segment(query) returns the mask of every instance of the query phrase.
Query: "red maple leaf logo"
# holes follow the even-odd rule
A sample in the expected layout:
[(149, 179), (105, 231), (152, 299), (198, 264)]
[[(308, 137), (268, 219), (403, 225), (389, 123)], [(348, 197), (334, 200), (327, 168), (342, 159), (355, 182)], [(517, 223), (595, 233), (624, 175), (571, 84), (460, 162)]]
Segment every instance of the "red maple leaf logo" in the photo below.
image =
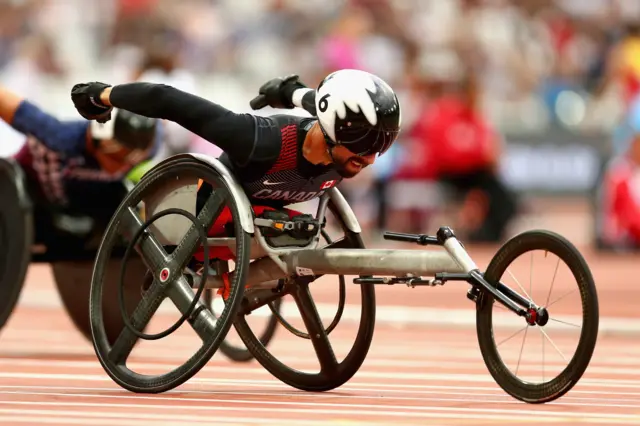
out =
[(336, 182), (336, 180), (329, 180), (331, 181), (326, 181), (322, 184), (321, 189), (328, 189), (334, 186)]

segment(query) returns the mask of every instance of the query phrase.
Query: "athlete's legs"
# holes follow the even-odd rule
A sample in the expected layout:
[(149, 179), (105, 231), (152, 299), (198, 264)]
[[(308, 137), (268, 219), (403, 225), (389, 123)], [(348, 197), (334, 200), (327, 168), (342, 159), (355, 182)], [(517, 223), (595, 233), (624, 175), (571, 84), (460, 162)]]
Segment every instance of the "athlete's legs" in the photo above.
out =
[(34, 242), (37, 244), (42, 243), (47, 244), (55, 239), (54, 226), (49, 212), (46, 207), (46, 198), (35, 169), (33, 165), (33, 155), (29, 147), (28, 142), (26, 142), (19, 151), (14, 154), (13, 158), (21, 167), (25, 175), (28, 193), (33, 203), (33, 211), (35, 235)]
[[(210, 237), (224, 237), (229, 236), (228, 229), (231, 224), (232, 226), (232, 217), (230, 209), (225, 206), (221, 213), (209, 230), (208, 235)], [(231, 260), (235, 257), (234, 253), (227, 247), (209, 247), (209, 259)], [(256, 216), (262, 215), (266, 210), (277, 210), (269, 206), (253, 205), (252, 208)], [(204, 251), (201, 247), (193, 257), (199, 262), (204, 261)], [(289, 209), (282, 209), (282, 211), (288, 213), (290, 219), (303, 213)]]
[(37, 186), (38, 191), (42, 191), (40, 186), (38, 183), (37, 174), (33, 166), (33, 156), (31, 151), (27, 143), (25, 143), (20, 150), (13, 155), (13, 159), (20, 165), (26, 176), (28, 181), (33, 184)]

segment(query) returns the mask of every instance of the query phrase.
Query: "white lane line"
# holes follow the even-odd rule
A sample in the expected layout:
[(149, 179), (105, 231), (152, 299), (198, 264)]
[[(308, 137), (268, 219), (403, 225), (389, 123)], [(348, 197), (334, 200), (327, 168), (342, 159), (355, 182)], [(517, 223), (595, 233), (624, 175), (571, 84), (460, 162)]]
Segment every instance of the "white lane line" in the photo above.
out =
[[(494, 383), (493, 378), (487, 373), (483, 372), (479, 374), (469, 373), (428, 373), (387, 371), (389, 372), (361, 370), (354, 376), (360, 379), (373, 379), (395, 381), (402, 380), (410, 383), (418, 381), (451, 381), (481, 383)], [(189, 382), (200, 382), (204, 383), (217, 380), (220, 375), (231, 375), (235, 378), (243, 376), (252, 377), (269, 377), (269, 373), (261, 367), (237, 365), (238, 366), (206, 366), (193, 377)], [(5, 378), (42, 379), (47, 378), (57, 380), (110, 380), (107, 375), (87, 374), (49, 373), (31, 372), (12, 372), (2, 371), (0, 376)], [(580, 380), (580, 384), (608, 387), (640, 387), (640, 380), (626, 379), (614, 379), (592, 378), (586, 376)], [(153, 370), (158, 364), (149, 364), (137, 363), (135, 367)], [(59, 361), (44, 361), (34, 367), (55, 366)], [(86, 366), (97, 371), (101, 370), (98, 362)], [(66, 368), (72, 368), (70, 364), (66, 364)], [(74, 363), (70, 361), (65, 363)]]
[[(407, 406), (388, 405), (382, 402), (380, 405), (348, 403), (324, 402), (312, 401), (308, 402), (300, 401), (272, 401), (215, 398), (177, 397), (138, 395), (100, 395), (87, 393), (65, 392), (11, 391), (0, 391), (0, 394), (11, 395), (50, 396), (60, 399), (65, 398), (120, 399), (130, 400), (133, 405), (135, 400), (160, 401), (164, 402), (171, 401), (195, 403), (195, 402), (237, 404), (260, 405), (264, 404), (275, 405), (292, 405), (303, 406), (307, 405), (335, 407), (363, 407), (372, 408), (377, 406), (381, 408), (392, 407), (396, 409), (421, 410), (420, 406), (405, 405)], [(479, 400), (468, 396), (465, 398), (445, 398), (429, 397), (421, 398), (413, 397), (393, 398), (393, 401), (420, 401), (424, 403), (440, 402), (445, 403), (453, 402), (491, 404), (509, 404), (524, 406), (523, 402), (512, 399), (485, 399)], [(639, 408), (638, 401), (633, 401), (633, 404), (612, 403), (576, 402), (566, 402), (560, 399), (555, 405), (574, 407), (621, 408)], [(226, 392), (224, 396), (233, 395), (277, 397), (288, 397), (292, 394), (270, 394), (262, 393)], [(345, 398), (341, 395), (335, 395), (333, 399), (342, 401), (346, 399), (387, 399), (387, 397), (363, 396), (352, 396)]]
[[(48, 417), (52, 419), (58, 417), (59, 422), (51, 421), (51, 423), (57, 423), (74, 417), (81, 418), (74, 420), (76, 424), (97, 424), (114, 425), (113, 419), (124, 420), (149, 420), (143, 424), (156, 425), (169, 425), (173, 426), (178, 424), (199, 423), (211, 424), (213, 419), (208, 415), (166, 414), (117, 412), (111, 411), (98, 411), (30, 409), (4, 408), (0, 407), (0, 413), (18, 415), (26, 422), (34, 421), (36, 417)], [(216, 414), (215, 421), (216, 426), (221, 425), (234, 425), (252, 423), (296, 426), (302, 423), (311, 426), (325, 426), (327, 422), (291, 419), (277, 419), (245, 417), (223, 416)], [(140, 422), (135, 422), (134, 425), (140, 425)], [(0, 400), (0, 404), (6, 403)], [(79, 419), (84, 419), (82, 423)], [(119, 420), (118, 425), (122, 424)]]
[[(132, 420), (130, 419), (148, 420), (150, 425), (156, 425), (169, 424), (173, 426), (178, 425), (187, 425), (191, 423), (201, 423), (212, 424), (213, 419), (209, 413), (205, 415), (182, 415), (176, 416), (130, 413), (119, 413), (111, 411), (90, 411), (27, 409), (10, 409), (0, 408), (0, 413), (14, 414), (19, 416), (25, 422), (30, 422), (30, 417), (35, 419), (35, 416), (45, 416), (51, 418), (58, 417), (62, 420), (58, 423), (65, 423), (64, 420), (76, 417), (72, 422), (76, 424), (93, 424), (93, 419), (111, 419), (112, 424), (115, 419)], [(326, 420), (316, 421), (311, 421), (306, 418), (275, 419), (267, 417), (232, 417), (219, 414), (215, 414), (215, 424), (219, 426), (218, 420), (227, 421), (236, 426), (240, 424), (270, 424), (298, 426), (326, 426), (330, 424), (334, 425), (363, 426), (387, 426), (389, 422), (377, 422), (373, 420), (353, 420), (344, 418), (344, 413), (339, 412), (340, 418), (333, 418), (322, 413), (317, 417), (326, 417)], [(505, 421), (512, 423), (516, 418), (517, 413), (504, 415), (496, 414), (481, 415), (477, 414), (453, 413), (425, 413), (422, 418), (463, 420)], [(590, 421), (596, 423), (606, 422), (606, 424), (634, 424), (635, 420), (602, 418), (596, 419), (586, 418), (580, 421)], [(544, 418), (549, 422), (566, 422), (574, 419), (569, 419), (560, 415)], [(532, 422), (539, 423), (539, 419), (531, 418), (532, 419), (523, 418), (516, 421), (523, 423)], [(393, 424), (410, 424), (400, 419), (395, 419)], [(395, 413), (395, 417), (403, 417), (404, 413)], [(411, 424), (425, 424), (421, 420), (419, 423), (411, 422)], [(170, 419), (169, 423), (162, 422)], [(141, 425), (137, 421), (135, 425)], [(53, 419), (50, 423), (54, 423)]]
[[(360, 371), (354, 377), (361, 379), (382, 379), (391, 382), (377, 385), (404, 388), (420, 388), (424, 384), (406, 383), (395, 385), (390, 381), (409, 380), (445, 382), (452, 381), (463, 383), (495, 383), (490, 375), (460, 374), (420, 374), (419, 376), (408, 374), (401, 377), (393, 373), (386, 373), (364, 372)], [(106, 374), (90, 374), (7, 372), (0, 372), (0, 378), (28, 380), (40, 380), (89, 381), (113, 382)], [(227, 379), (202, 377), (202, 370), (199, 376), (189, 379), (188, 383), (203, 385), (213, 385), (217, 383), (231, 383), (244, 385), (253, 383), (267, 386), (280, 383), (274, 378), (263, 380), (251, 378), (243, 379), (236, 378), (240, 374), (247, 373), (248, 378), (257, 373), (266, 374), (263, 369), (254, 369), (253, 373), (244, 368), (229, 372), (235, 377)], [(595, 386), (605, 388), (626, 388), (637, 389), (640, 385), (640, 381), (634, 380), (614, 380), (585, 378), (580, 381), (580, 386)], [(357, 382), (353, 382), (363, 386), (376, 386), (376, 383), (369, 384), (365, 381)]]
[[(394, 359), (374, 358), (365, 360), (363, 368), (394, 368), (394, 374), (401, 373), (401, 369), (423, 369), (444, 371), (448, 370), (461, 372), (466, 370), (475, 371), (486, 368), (482, 359), (469, 360), (464, 369), (460, 365), (464, 359), (458, 359), (453, 350), (446, 354), (448, 359), (457, 361), (421, 361)], [(77, 370), (101, 368), (98, 360), (77, 360), (73, 361), (61, 360), (47, 360), (28, 358), (0, 358), (0, 366), (42, 367), (45, 362), (47, 367), (56, 368), (72, 368)], [(600, 374), (626, 376), (640, 376), (640, 362), (637, 362), (638, 368), (624, 368), (608, 367), (595, 365), (589, 366), (587, 370), (588, 374)], [(142, 362), (131, 361), (127, 363), (131, 369), (135, 370), (143, 368), (147, 370), (169, 371), (178, 365), (165, 363), (169, 358), (162, 357), (163, 360)], [(296, 369), (307, 368), (314, 368), (318, 365), (317, 361), (308, 361), (296, 356), (283, 356), (278, 359), (286, 364), (295, 365)], [(532, 374), (540, 373), (542, 364), (522, 363), (519, 369), (519, 373), (526, 372)], [(567, 363), (545, 363), (545, 371), (558, 373), (566, 367)], [(209, 364), (200, 371), (216, 373), (227, 369), (229, 365), (213, 365)], [(246, 368), (239, 364), (230, 364), (244, 371), (248, 371), (247, 368), (253, 368), (256, 364), (245, 364)]]
[[(252, 412), (285, 413), (291, 414), (300, 413), (320, 415), (364, 415), (396, 417), (412, 417), (427, 418), (434, 413), (455, 413), (481, 415), (497, 414), (528, 415), (542, 417), (582, 418), (597, 418), (634, 420), (640, 422), (640, 415), (633, 414), (605, 413), (578, 411), (565, 411), (557, 412), (540, 409), (519, 409), (485, 408), (409, 406), (389, 405), (324, 403), (318, 402), (306, 404), (290, 401), (276, 402), (268, 401), (218, 399), (214, 401), (208, 400), (208, 404), (200, 406), (188, 405), (154, 404), (143, 404), (135, 403), (137, 405), (109, 403), (66, 402), (60, 401), (51, 402), (33, 401), (0, 401), (0, 405), (74, 407), (122, 409), (153, 410), (160, 412), (169, 411), (191, 412), (195, 411), (212, 412), (229, 411)], [(233, 407), (212, 405), (211, 401), (217, 404), (244, 404), (244, 406)], [(295, 408), (306, 405), (320, 408)], [(264, 405), (265, 407), (249, 407), (245, 405)], [(469, 398), (468, 403), (475, 402)], [(130, 399), (136, 399), (133, 395)]]
[[(279, 395), (307, 398), (359, 398), (364, 395), (349, 395), (344, 392), (370, 392), (364, 397), (384, 397), (396, 399), (402, 399), (403, 397), (390, 396), (385, 394), (420, 394), (478, 395), (482, 396), (512, 398), (498, 387), (469, 386), (457, 385), (420, 385), (419, 389), (409, 386), (403, 389), (401, 385), (394, 385), (401, 389), (391, 388), (385, 383), (368, 383), (361, 386), (355, 386), (347, 384), (339, 388), (339, 394), (330, 392), (318, 393), (311, 393), (295, 390), (283, 384), (243, 383), (236, 383), (231, 380), (227, 382), (220, 382), (217, 386), (230, 388), (233, 390), (216, 390), (188, 389), (184, 390), (178, 389), (165, 392), (164, 395), (182, 394), (187, 393), (197, 395), (237, 394), (244, 395), (269, 396), (274, 392), (264, 392), (232, 389), (236, 386), (260, 388), (264, 387), (282, 389)], [(0, 385), (0, 389), (13, 390), (58, 391), (104, 392), (122, 394), (127, 392), (120, 388), (41, 385)], [(560, 400), (601, 401), (603, 396), (631, 396), (640, 397), (640, 392), (619, 392), (603, 391), (599, 389), (586, 390), (578, 389), (573, 389)], [(616, 398), (611, 401), (624, 402), (640, 402), (638, 398)], [(594, 397), (580, 397), (571, 395), (594, 395)]]

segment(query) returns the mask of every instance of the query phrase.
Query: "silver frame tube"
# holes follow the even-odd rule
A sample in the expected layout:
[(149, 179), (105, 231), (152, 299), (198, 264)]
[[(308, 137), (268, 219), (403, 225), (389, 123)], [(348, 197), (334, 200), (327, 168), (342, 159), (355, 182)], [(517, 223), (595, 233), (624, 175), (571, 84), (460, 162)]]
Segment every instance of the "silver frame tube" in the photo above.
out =
[[(437, 273), (460, 273), (465, 271), (446, 251), (426, 250), (349, 249), (324, 249), (322, 250), (300, 250), (282, 256), (281, 260), (286, 266), (286, 271), (281, 270), (280, 266), (267, 257), (255, 261), (250, 264), (245, 285), (254, 288), (259, 286), (274, 287), (269, 282), (293, 276), (332, 274), (330, 275), (370, 275), (434, 277)], [(222, 287), (222, 279), (217, 276), (212, 276), (207, 281), (207, 287), (212, 288)], [(228, 278), (233, 279), (233, 271)]]
[[(320, 231), (306, 247), (297, 247), (276, 248), (269, 246), (259, 228), (253, 224), (253, 210), (244, 191), (227, 168), (215, 158), (206, 155), (189, 153), (184, 154), (207, 164), (217, 171), (228, 186), (239, 208), (241, 225), (245, 231), (253, 235), (251, 247), (251, 258), (255, 260), (250, 265), (245, 285), (249, 287), (264, 286), (273, 287), (273, 281), (298, 275), (319, 275), (323, 274), (346, 275), (410, 276), (431, 277), (439, 273), (454, 273), (469, 272), (477, 267), (455, 236), (444, 243), (444, 250), (333, 249), (316, 250), (320, 237)], [(316, 215), (317, 220), (324, 221), (329, 200), (336, 206), (336, 213), (349, 231), (357, 234), (362, 231), (353, 210), (336, 187), (328, 190), (320, 197)], [(208, 238), (209, 246), (226, 246), (235, 252), (236, 244), (235, 238)], [(220, 288), (223, 284), (220, 276), (211, 276), (205, 285), (210, 288)]]
[(298, 251), (285, 256), (284, 262), (286, 262), (289, 272), (301, 275), (333, 274), (338, 275), (373, 275), (404, 276), (409, 275), (427, 277), (432, 277), (436, 274), (445, 272), (452, 273), (464, 272), (460, 266), (447, 252), (430, 250), (399, 250), (377, 249), (327, 249), (323, 250), (314, 250)]

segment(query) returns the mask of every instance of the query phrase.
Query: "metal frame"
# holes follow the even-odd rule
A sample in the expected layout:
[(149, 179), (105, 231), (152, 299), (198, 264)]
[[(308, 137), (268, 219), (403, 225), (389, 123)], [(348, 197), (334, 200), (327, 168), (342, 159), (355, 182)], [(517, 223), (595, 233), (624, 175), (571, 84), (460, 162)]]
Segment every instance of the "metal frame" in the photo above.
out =
[(255, 232), (255, 228), (253, 222), (253, 215), (251, 205), (243, 189), (230, 172), (220, 161), (213, 157), (204, 154), (194, 153), (180, 155), (190, 156), (204, 163), (208, 164), (219, 173), (222, 179), (227, 183), (228, 187), (238, 206), (242, 228), (247, 232), (251, 234)]
[[(320, 198), (315, 218), (324, 226), (327, 207), (340, 219), (346, 237), (319, 248), (322, 225), (303, 247), (271, 247), (254, 218), (254, 211), (244, 190), (221, 162), (202, 154), (182, 154), (162, 161), (147, 182), (133, 190), (119, 208), (104, 235), (95, 265), (91, 286), (90, 314), (93, 344), (102, 366), (116, 382), (126, 389), (136, 392), (161, 392), (174, 388), (190, 378), (211, 358), (232, 326), (244, 331), (243, 340), (263, 366), (284, 382), (303, 390), (330, 390), (348, 381), (361, 366), (369, 349), (375, 323), (374, 285), (406, 284), (411, 287), (443, 285), (446, 281), (464, 281), (472, 286), (466, 296), (473, 301), (480, 313), (478, 331), (490, 337), (490, 315), (485, 314), (494, 300), (526, 320), (528, 325), (544, 326), (549, 318), (548, 312), (499, 282), (493, 260), (487, 271), (488, 282), (450, 228), (441, 226), (435, 236), (389, 233), (384, 234), (385, 239), (439, 246), (437, 250), (406, 250), (364, 249), (360, 236), (361, 229), (353, 211), (337, 189), (329, 189)], [(298, 380), (297, 372), (275, 360), (269, 361), (243, 316), (287, 294), (293, 295), (321, 366), (320, 374), (302, 374)], [(107, 341), (102, 312), (102, 292), (106, 262), (118, 238), (118, 228), (121, 224), (134, 236), (127, 248), (127, 255), (135, 246), (154, 279), (113, 345)], [(353, 349), (345, 359), (346, 367), (335, 359), (328, 337), (309, 291), (309, 284), (324, 274), (335, 275), (357, 275), (353, 283), (362, 285), (362, 318)], [(160, 339), (174, 331), (187, 320), (204, 343), (186, 363), (166, 374), (149, 376), (132, 372), (124, 365), (137, 339)], [(209, 263), (203, 270), (202, 279), (191, 279), (192, 257), (201, 243), (207, 252), (209, 246), (243, 247), (236, 254), (236, 271), (229, 273), (222, 260), (213, 277), (208, 277)], [(170, 214), (183, 215), (191, 221), (190, 227), (168, 254), (150, 229), (155, 220)], [(150, 335), (141, 332), (166, 296), (183, 315), (180, 320), (164, 332)], [(224, 201), (232, 203), (235, 238), (208, 238), (206, 232), (223, 211)], [(225, 310), (218, 320), (199, 298), (204, 288), (226, 287), (229, 291)], [(528, 394), (504, 378), (499, 381), (492, 366), (496, 354), (486, 355), (486, 339), (479, 344), (486, 362), (499, 385), (509, 393), (521, 399), (531, 399)], [(197, 182), (198, 178), (210, 181), (214, 189), (198, 213), (194, 215), (199, 198)], [(156, 227), (167, 240), (176, 239), (181, 223), (165, 220)], [(143, 220), (136, 214), (131, 214), (133, 201), (137, 204), (142, 201), (153, 215)], [(505, 259), (504, 250), (521, 247), (518, 240), (495, 254), (499, 262)], [(537, 389), (547, 400), (557, 397), (543, 387)], [(576, 375), (569, 371), (567, 378), (575, 381)], [(193, 290), (196, 281), (198, 289), (194, 298)], [(216, 194), (216, 188), (223, 188), (222, 194)]]
[[(211, 166), (227, 184), (239, 208), (241, 224), (244, 230), (254, 236), (251, 247), (251, 257), (259, 260), (260, 264), (250, 269), (255, 269), (259, 266), (264, 265), (269, 274), (256, 273), (257, 278), (247, 280), (256, 284), (260, 282), (275, 280), (289, 276), (292, 270), (287, 261), (280, 258), (294, 252), (307, 250), (315, 252), (320, 240), (320, 231), (305, 247), (275, 248), (268, 244), (259, 227), (255, 226), (252, 207), (243, 189), (224, 164), (214, 158), (204, 154), (186, 153), (170, 157), (190, 157)], [(150, 214), (166, 207), (175, 207), (182, 203), (181, 209), (187, 208), (190, 213), (194, 213), (194, 209), (184, 205), (184, 203), (190, 204), (194, 200), (197, 189), (192, 183), (182, 181), (170, 186), (165, 192), (155, 194), (150, 205)], [(351, 232), (361, 233), (361, 228), (353, 211), (337, 188), (332, 188), (321, 196), (315, 218), (321, 222), (324, 220), (329, 201), (333, 202), (347, 227)], [(161, 235), (165, 243), (172, 243), (180, 239), (176, 235), (191, 226), (180, 217), (167, 217), (152, 226), (152, 231)], [(235, 249), (235, 238), (208, 238), (208, 245), (212, 247), (219, 246)], [(211, 276), (206, 287), (217, 288), (223, 285), (219, 277)], [(265, 256), (269, 259), (278, 267), (279, 273), (266, 266)], [(155, 166), (159, 167), (170, 159), (167, 159)], [(277, 278), (269, 279), (260, 278), (273, 276)]]
[[(402, 283), (411, 286), (422, 285), (435, 286), (451, 280), (466, 281), (474, 287), (469, 291), (469, 298), (477, 298), (479, 288), (483, 288), (492, 294), (501, 303), (518, 315), (528, 317), (538, 308), (529, 306), (527, 300), (501, 283), (496, 287), (485, 281), (479, 269), (450, 228), (442, 227), (435, 236), (389, 233), (385, 234), (385, 239), (413, 242), (423, 245), (439, 245), (445, 250), (371, 249), (347, 249), (335, 248), (317, 249), (320, 237), (320, 230), (305, 247), (274, 248), (268, 244), (254, 220), (252, 207), (241, 186), (226, 167), (218, 160), (203, 154), (180, 154), (180, 156), (190, 156), (211, 166), (227, 183), (240, 210), (243, 229), (253, 235), (251, 258), (255, 259), (250, 265), (245, 284), (246, 288), (264, 288), (266, 283), (288, 278), (306, 276), (312, 279), (317, 276), (327, 274), (360, 276), (353, 281), (357, 284), (390, 284)], [(320, 197), (315, 219), (323, 223), (329, 202), (332, 201), (350, 232), (360, 233), (361, 229), (354, 212), (337, 188), (331, 188)], [(232, 238), (208, 238), (208, 245), (234, 248), (236, 241)], [(225, 285), (220, 275), (212, 275), (207, 279), (206, 288), (219, 288)], [(172, 187), (164, 194), (157, 194), (161, 201), (163, 196), (169, 197), (177, 190)], [(169, 220), (163, 225), (157, 225), (163, 232), (172, 233), (171, 229), (162, 229), (163, 226), (171, 226)], [(382, 278), (374, 278), (373, 275), (386, 275)], [(231, 271), (228, 278), (234, 277)]]

